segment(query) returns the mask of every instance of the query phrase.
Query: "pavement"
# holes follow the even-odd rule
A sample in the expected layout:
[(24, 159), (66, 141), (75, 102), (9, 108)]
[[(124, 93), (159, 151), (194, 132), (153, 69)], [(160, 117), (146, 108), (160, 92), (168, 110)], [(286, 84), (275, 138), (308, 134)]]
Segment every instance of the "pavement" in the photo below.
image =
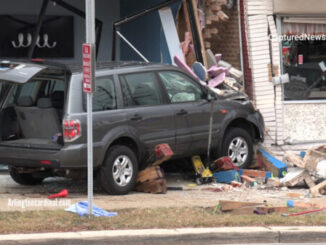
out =
[(0, 245), (25, 244), (45, 244), (49, 245), (56, 244), (66, 245), (65, 244), (73, 245), (94, 244), (92, 245), (103, 244), (122, 244), (126, 245), (143, 244), (159, 245), (160, 244), (185, 244), (189, 245), (194, 244), (220, 244), (263, 243), (261, 244), (272, 243), (276, 244), (283, 243), (321, 243), (326, 242), (326, 227), (311, 226), (309, 227), (246, 227), (200, 228), (164, 229), (136, 230), (120, 230), (98, 231), (69, 232), (65, 233), (22, 234), (4, 235), (0, 235)]

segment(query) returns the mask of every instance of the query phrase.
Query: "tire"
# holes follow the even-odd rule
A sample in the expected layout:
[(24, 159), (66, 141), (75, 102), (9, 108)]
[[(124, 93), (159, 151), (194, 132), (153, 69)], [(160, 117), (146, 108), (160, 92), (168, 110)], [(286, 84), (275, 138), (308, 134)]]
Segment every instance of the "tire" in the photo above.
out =
[(224, 139), (222, 143), (222, 156), (227, 156), (231, 157), (234, 164), (235, 165), (240, 168), (245, 168), (249, 166), (252, 162), (253, 156), (253, 142), (252, 138), (246, 130), (239, 128), (230, 128), (226, 133)]
[(39, 178), (33, 177), (32, 173), (19, 173), (16, 167), (9, 166), (9, 173), (12, 179), (17, 183), (21, 185), (36, 185), (41, 184), (44, 178)]
[[(132, 191), (136, 183), (136, 179), (138, 174), (138, 163), (137, 158), (135, 154), (131, 149), (126, 146), (122, 145), (116, 145), (111, 147), (108, 151), (100, 172), (100, 179), (101, 185), (106, 192), (112, 195), (123, 195), (127, 194)], [(125, 166), (121, 165), (125, 161)], [(119, 166), (121, 168), (119, 171)], [(113, 174), (116, 173), (116, 176)], [(120, 171), (124, 171), (123, 173)]]

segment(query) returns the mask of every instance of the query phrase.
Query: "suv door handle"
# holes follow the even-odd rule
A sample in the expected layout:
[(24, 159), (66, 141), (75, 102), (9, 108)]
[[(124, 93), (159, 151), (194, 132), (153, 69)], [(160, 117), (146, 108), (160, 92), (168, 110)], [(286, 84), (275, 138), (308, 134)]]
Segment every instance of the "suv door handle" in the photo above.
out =
[(186, 110), (182, 109), (180, 111), (176, 113), (176, 115), (180, 115), (179, 116), (188, 114), (188, 112)]
[(138, 115), (140, 114), (135, 114), (134, 116), (130, 118), (130, 120), (137, 121), (138, 121), (142, 120), (142, 116)]

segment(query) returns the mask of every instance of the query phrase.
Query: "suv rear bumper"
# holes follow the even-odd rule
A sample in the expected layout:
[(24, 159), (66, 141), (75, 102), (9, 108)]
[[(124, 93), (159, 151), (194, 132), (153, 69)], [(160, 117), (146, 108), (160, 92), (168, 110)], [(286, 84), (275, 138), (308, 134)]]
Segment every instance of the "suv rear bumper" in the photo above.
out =
[[(48, 168), (87, 168), (87, 145), (83, 144), (78, 145), (72, 145), (63, 147), (59, 150), (49, 150), (25, 148), (21, 147), (7, 146), (0, 146), (0, 164), (10, 165), (19, 167), (34, 168), (41, 168), (39, 167)], [(94, 167), (97, 167), (100, 162), (100, 157), (102, 152), (102, 146), (94, 145)]]
[(56, 150), (44, 150), (24, 148), (1, 146), (0, 149), (0, 160), (1, 164), (10, 165), (20, 167), (37, 168), (41, 167), (48, 168), (60, 168), (60, 151)]

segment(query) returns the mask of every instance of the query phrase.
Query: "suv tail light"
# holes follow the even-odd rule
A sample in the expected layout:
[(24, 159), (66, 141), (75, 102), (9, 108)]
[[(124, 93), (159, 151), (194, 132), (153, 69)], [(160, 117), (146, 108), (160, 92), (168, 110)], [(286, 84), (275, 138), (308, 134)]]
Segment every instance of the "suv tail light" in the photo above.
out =
[(78, 120), (64, 120), (63, 122), (63, 126), (64, 138), (65, 142), (71, 142), (75, 140), (81, 136), (81, 128), (80, 121)]

